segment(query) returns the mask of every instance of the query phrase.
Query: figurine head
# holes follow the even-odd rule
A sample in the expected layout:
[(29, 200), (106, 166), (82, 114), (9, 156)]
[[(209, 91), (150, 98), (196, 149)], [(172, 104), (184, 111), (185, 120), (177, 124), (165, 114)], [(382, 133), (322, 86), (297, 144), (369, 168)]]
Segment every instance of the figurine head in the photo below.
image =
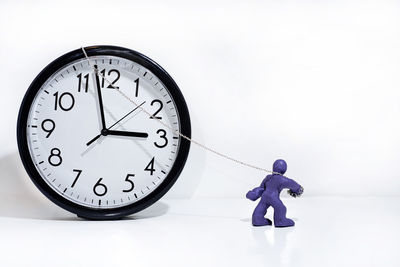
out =
[(281, 159), (279, 159), (275, 161), (273, 165), (273, 171), (279, 173), (283, 175), (285, 173), (287, 169), (287, 165), (285, 161)]

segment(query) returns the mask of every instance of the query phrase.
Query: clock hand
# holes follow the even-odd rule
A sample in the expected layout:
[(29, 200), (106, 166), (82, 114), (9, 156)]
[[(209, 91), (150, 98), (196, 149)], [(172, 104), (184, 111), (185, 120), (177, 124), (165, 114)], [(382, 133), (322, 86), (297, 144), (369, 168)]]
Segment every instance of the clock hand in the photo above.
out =
[(103, 135), (105, 136), (109, 135), (120, 136), (139, 137), (143, 138), (147, 138), (148, 136), (148, 134), (147, 133), (139, 132), (135, 132), (117, 131), (111, 130), (105, 129), (107, 130), (103, 130), (102, 133), (96, 136), (92, 139), (86, 144), (88, 146), (98, 139)]
[(139, 105), (124, 116), (108, 128), (106, 129), (108, 130), (117, 124), (129, 115), (136, 110), (146, 102), (145, 100), (144, 102), (143, 102)]
[(107, 130), (106, 133), (106, 135), (122, 136), (137, 137), (147, 138), (148, 136), (148, 134), (143, 132), (133, 132), (121, 131), (111, 130)]
[(88, 146), (98, 139), (99, 138), (101, 137), (101, 134), (98, 135), (89, 141), (86, 145)]
[[(92, 144), (95, 141), (101, 137), (101, 135), (107, 135), (108, 131), (109, 130), (114, 126), (117, 124), (129, 115), (136, 110), (146, 102), (145, 100), (144, 102), (143, 102), (135, 108), (129, 112), (116, 122), (112, 125), (105, 130), (107, 131), (102, 130), (100, 134), (96, 136), (92, 139), (86, 144), (88, 146)], [(141, 137), (143, 136), (139, 136), (137, 137)], [(146, 135), (145, 137), (147, 137)]]
[(96, 78), (96, 85), (98, 98), (100, 111), (101, 121), (102, 126), (102, 130), (106, 129), (105, 119), (104, 112), (102, 97), (101, 93), (100, 84), (99, 78), (97, 65), (94, 65), (94, 67)]

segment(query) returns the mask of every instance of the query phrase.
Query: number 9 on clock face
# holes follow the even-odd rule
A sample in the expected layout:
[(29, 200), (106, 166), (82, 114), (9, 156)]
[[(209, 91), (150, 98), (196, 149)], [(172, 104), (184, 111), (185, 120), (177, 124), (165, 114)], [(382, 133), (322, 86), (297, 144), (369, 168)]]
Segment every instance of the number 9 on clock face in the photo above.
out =
[(17, 124), (17, 136), (20, 155), (27, 172), (39, 190), (57, 205), (82, 217), (93, 219), (108, 219), (119, 218), (139, 211), (151, 205), (165, 194), (175, 182), (184, 166), (189, 150), (190, 143), (178, 133), (190, 138), (191, 133), (189, 113), (183, 95), (174, 81), (160, 66), (147, 57), (129, 49), (111, 46), (96, 46), (85, 48), (89, 61), (81, 49), (70, 52), (51, 63), (38, 75), (29, 88), (22, 102)]

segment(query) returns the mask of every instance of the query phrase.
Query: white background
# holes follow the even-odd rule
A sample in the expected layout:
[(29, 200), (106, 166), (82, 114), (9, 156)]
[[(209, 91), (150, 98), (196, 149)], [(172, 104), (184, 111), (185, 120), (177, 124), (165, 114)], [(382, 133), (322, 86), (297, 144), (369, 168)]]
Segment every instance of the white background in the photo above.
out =
[[(127, 47), (145, 54), (163, 66), (179, 85), (186, 99), (192, 119), (193, 138), (220, 151), (257, 165), (270, 168), (275, 159), (284, 158), (288, 163), (287, 175), (303, 184), (307, 195), (398, 195), (400, 191), (400, 122), (400, 48), (400, 2), (390, 1), (203, 1), (198, 3), (186, 1), (30, 1), (1, 1), (0, 6), (0, 73), (2, 82), (0, 100), (0, 156), (3, 163), (16, 153), (15, 125), (20, 102), (31, 81), (50, 62), (59, 56), (83, 45), (107, 44)], [(184, 172), (168, 197), (242, 197), (246, 190), (260, 183), (264, 174), (235, 165), (193, 146)]]
[[(398, 241), (400, 237), (400, 174), (400, 1), (228, 1), (82, 1), (13, 1), (1, 0), (0, 8), (0, 266), (55, 266), (112, 266), (123, 265), (186, 266), (398, 266)], [(284, 158), (288, 164), (288, 175), (305, 187), (304, 199), (284, 199), (288, 209), (288, 216), (296, 221), (296, 227), (287, 229), (268, 227), (255, 228), (250, 226), (251, 214), (255, 204), (243, 198), (246, 192), (260, 183), (264, 174), (223, 160), (193, 145), (185, 168), (176, 184), (163, 200), (129, 220), (102, 222), (83, 221), (57, 207), (41, 195), (31, 182), (22, 167), (16, 149), (15, 126), (20, 103), (30, 83), (45, 66), (60, 55), (80, 47), (99, 44), (118, 45), (138, 51), (152, 58), (167, 70), (180, 87), (186, 99), (191, 114), (193, 138), (224, 153), (269, 169), (276, 158)]]

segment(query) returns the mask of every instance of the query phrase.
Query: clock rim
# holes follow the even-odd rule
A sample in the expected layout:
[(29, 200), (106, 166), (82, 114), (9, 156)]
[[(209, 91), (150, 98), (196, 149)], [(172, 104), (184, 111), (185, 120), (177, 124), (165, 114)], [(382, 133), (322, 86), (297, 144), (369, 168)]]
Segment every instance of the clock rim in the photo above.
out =
[[(38, 74), (29, 87), (22, 101), (19, 112), (17, 122), (17, 139), (19, 154), (24, 167), (30, 178), (39, 190), (49, 199), (54, 203), (62, 208), (71, 212), (83, 218), (101, 220), (112, 219), (118, 219), (138, 212), (152, 205), (168, 192), (180, 175), (186, 162), (190, 148), (190, 142), (182, 137), (180, 139), (180, 144), (176, 159), (170, 171), (167, 176), (155, 190), (143, 198), (134, 203), (124, 206), (114, 208), (98, 209), (84, 206), (71, 201), (59, 194), (48, 185), (38, 172), (32, 159), (29, 151), (26, 131), (29, 112), (31, 106), (36, 95), (44, 83), (49, 77), (68, 64), (79, 59), (86, 58), (81, 48), (77, 49), (61, 56), (49, 64)], [(115, 56), (124, 58), (130, 60), (139, 64), (151, 71), (166, 87), (174, 101), (178, 113), (180, 124), (180, 132), (191, 139), (191, 128), (190, 117), (186, 102), (181, 91), (178, 86), (172, 78), (158, 63), (144, 55), (136, 51), (124, 47), (105, 45), (97, 45), (84, 48), (88, 56)]]

